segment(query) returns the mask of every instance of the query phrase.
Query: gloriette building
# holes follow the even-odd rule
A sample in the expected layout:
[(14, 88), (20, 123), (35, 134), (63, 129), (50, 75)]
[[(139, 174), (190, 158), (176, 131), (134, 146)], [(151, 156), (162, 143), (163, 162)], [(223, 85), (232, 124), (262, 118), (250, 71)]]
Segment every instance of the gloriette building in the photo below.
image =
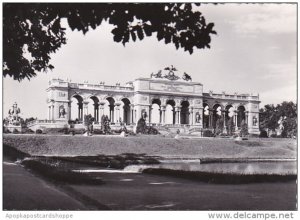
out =
[(174, 74), (175, 68), (170, 68), (165, 68), (164, 72), (169, 71), (168, 73), (163, 75), (161, 70), (157, 74), (153, 74), (148, 78), (138, 78), (130, 82), (123, 86), (117, 83), (116, 85), (107, 85), (103, 82), (97, 83), (75, 83), (58, 79), (54, 79), (49, 82), (49, 86), (47, 90), (48, 120), (39, 121), (39, 126), (56, 127), (67, 123), (71, 120), (76, 122), (77, 126), (83, 123), (84, 115), (91, 114), (95, 119), (95, 124), (100, 123), (102, 115), (107, 115), (111, 122), (112, 126), (117, 126), (122, 123), (126, 124), (129, 128), (136, 124), (139, 119), (143, 115), (147, 115), (146, 120), (148, 124), (155, 126), (162, 126), (170, 128), (185, 128), (185, 130), (198, 128), (209, 129), (215, 129), (221, 123), (225, 131), (228, 129), (228, 122), (230, 119), (236, 131), (240, 128), (242, 121), (247, 123), (249, 133), (259, 134), (259, 96), (250, 94), (234, 94), (207, 92), (203, 92), (203, 84), (196, 82), (192, 82), (190, 76), (186, 74), (181, 78)]

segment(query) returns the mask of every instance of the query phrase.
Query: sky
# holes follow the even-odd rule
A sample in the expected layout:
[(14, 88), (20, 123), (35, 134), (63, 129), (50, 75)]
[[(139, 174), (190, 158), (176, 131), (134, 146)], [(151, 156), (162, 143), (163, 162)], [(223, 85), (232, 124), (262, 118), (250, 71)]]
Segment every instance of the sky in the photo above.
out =
[(177, 50), (173, 44), (167, 44), (157, 41), (156, 34), (141, 41), (127, 43), (125, 47), (121, 44), (113, 41), (113, 36), (110, 31), (114, 26), (103, 24), (95, 30), (91, 30), (85, 35), (80, 32), (67, 29), (67, 44), (62, 46), (57, 53), (51, 55), (51, 63), (56, 69), (47, 73), (39, 73), (37, 77), (20, 82), (7, 78), (3, 78), (3, 115), (5, 118), (14, 101), (18, 103), (23, 118), (34, 117), (41, 119), (47, 119), (46, 91), (49, 79), (54, 78), (68, 79), (74, 82), (82, 82), (86, 81), (97, 84), (102, 81), (109, 85), (122, 84), (140, 77), (149, 77), (151, 73), (172, 65), (178, 69), (179, 75), (185, 72), (192, 76), (193, 81), (202, 83), (204, 87), (204, 92), (214, 91), (220, 93), (224, 91), (228, 93), (258, 93), (261, 101), (260, 108), (267, 104), (279, 104), (284, 101), (296, 101), (297, 89), (297, 4), (239, 4), (228, 3), (219, 5), (205, 4), (201, 5), (199, 9), (208, 22), (214, 22), (217, 35), (212, 35), (211, 49), (198, 49), (191, 55), (181, 49)]

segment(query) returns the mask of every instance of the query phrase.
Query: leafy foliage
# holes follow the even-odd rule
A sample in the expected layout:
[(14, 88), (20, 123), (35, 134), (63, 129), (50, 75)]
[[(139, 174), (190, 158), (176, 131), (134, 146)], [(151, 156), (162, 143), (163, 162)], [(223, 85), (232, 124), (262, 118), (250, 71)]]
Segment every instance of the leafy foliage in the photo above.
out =
[(121, 3), (115, 4), (101, 3), (5, 3), (3, 5), (3, 75), (12, 77), (16, 80), (30, 79), (32, 77), (36, 76), (36, 72), (51, 70), (55, 67), (50, 64), (50, 54), (56, 52), (66, 41), (65, 30), (61, 25), (61, 19), (67, 19), (68, 24), (71, 29), (81, 31), (85, 34), (91, 29), (95, 29), (105, 21), (114, 26), (112, 32), (114, 41), (121, 43), (124, 45), (130, 41), (142, 40), (146, 37), (156, 34), (158, 41), (164, 40), (166, 44), (173, 43), (177, 49), (182, 48), (192, 54), (195, 48), (201, 49), (210, 48), (211, 39), (210, 34), (217, 34), (213, 29), (214, 23), (206, 23), (205, 19), (199, 11), (194, 9), (200, 4), (164, 3)]
[(214, 137), (215, 135), (214, 134), (211, 130), (207, 129), (206, 128), (203, 132), (203, 137)]
[(101, 130), (103, 134), (109, 134), (111, 133), (110, 122), (110, 121), (107, 115), (102, 115), (101, 120)]
[(155, 128), (151, 126), (147, 126), (146, 123), (145, 119), (142, 116), (138, 121), (136, 129), (136, 133), (139, 134), (139, 133), (144, 134), (151, 134), (155, 135), (159, 134), (159, 131)]
[(217, 135), (222, 133), (223, 131), (223, 127), (224, 121), (222, 117), (218, 117), (216, 123), (215, 134), (217, 134)]
[(230, 117), (227, 121), (227, 134), (229, 135), (233, 135), (233, 134), (235, 130), (234, 121), (233, 122), (233, 117)]
[(285, 118), (283, 122), (284, 129), (282, 132), (282, 136), (285, 137), (289, 137), (296, 136), (297, 132), (297, 104), (296, 104), (292, 102), (283, 102), (283, 103), (276, 105), (278, 106), (270, 105), (265, 105), (264, 108), (260, 109), (260, 130), (267, 130), (275, 131), (278, 127), (279, 126), (278, 122), (281, 116)]
[(144, 118), (140, 118), (137, 123), (136, 131), (137, 135), (139, 133), (145, 134), (146, 132), (146, 126), (147, 128), (146, 122)]
[(248, 126), (246, 122), (244, 121), (246, 120), (242, 120), (241, 124), (240, 135), (242, 137), (244, 137), (249, 134), (248, 131)]
[(268, 135), (266, 131), (265, 130), (261, 130), (263, 131), (260, 131), (260, 133), (259, 137), (262, 138), (268, 138)]

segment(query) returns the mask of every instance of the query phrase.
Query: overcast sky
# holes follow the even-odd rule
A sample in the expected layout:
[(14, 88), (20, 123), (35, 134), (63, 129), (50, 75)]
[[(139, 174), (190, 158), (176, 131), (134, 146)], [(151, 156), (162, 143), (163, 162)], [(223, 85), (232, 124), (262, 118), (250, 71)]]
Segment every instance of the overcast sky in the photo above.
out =
[(9, 78), (3, 78), (3, 102), (4, 118), (13, 103), (17, 102), (22, 112), (22, 117), (37, 117), (44, 120), (47, 116), (46, 91), (49, 79), (53, 78), (70, 79), (74, 82), (81, 82), (86, 81), (97, 84), (101, 81), (114, 85), (119, 82), (123, 84), (139, 77), (147, 77), (152, 73), (172, 64), (179, 70), (179, 76), (185, 71), (192, 76), (193, 81), (203, 83), (205, 92), (211, 90), (218, 92), (225, 91), (229, 93), (259, 93), (262, 107), (266, 104), (278, 104), (284, 101), (296, 101), (297, 89), (297, 77), (296, 66), (297, 62), (296, 27), (296, 4), (227, 4), (219, 5), (203, 4), (200, 9), (207, 21), (215, 23), (216, 36), (212, 36), (211, 49), (197, 50), (191, 55), (181, 49), (177, 50), (173, 44), (166, 45), (162, 42), (158, 42), (155, 36), (133, 43), (128, 43), (125, 47), (121, 44), (114, 42), (111, 32), (112, 26), (106, 24), (90, 31), (85, 36), (80, 32), (67, 30), (67, 42), (57, 53), (52, 55), (51, 63), (56, 67), (52, 72), (42, 73), (29, 81), (25, 80), (20, 83)]

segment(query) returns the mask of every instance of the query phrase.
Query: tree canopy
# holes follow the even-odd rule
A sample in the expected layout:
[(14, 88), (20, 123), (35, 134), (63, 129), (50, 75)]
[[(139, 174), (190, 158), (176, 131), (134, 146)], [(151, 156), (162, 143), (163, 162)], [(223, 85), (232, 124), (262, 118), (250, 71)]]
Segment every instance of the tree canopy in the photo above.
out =
[(61, 27), (61, 19), (67, 19), (68, 24), (71, 29), (80, 31), (84, 34), (91, 29), (95, 29), (105, 21), (114, 26), (112, 32), (114, 41), (122, 43), (124, 45), (131, 40), (136, 41), (137, 39), (141, 40), (156, 33), (157, 41), (164, 40), (165, 44), (173, 43), (177, 49), (182, 48), (192, 54), (195, 48), (201, 49), (210, 48), (211, 38), (211, 34), (216, 34), (213, 23), (207, 23), (203, 15), (197, 10), (193, 10), (200, 4), (162, 3), (57, 3), (3, 3), (3, 75), (12, 77), (16, 80), (30, 79), (32, 77), (36, 76), (37, 72), (52, 70), (54, 66), (50, 64), (50, 54), (55, 52), (64, 44), (66, 44), (65, 28)]
[(297, 104), (296, 104), (292, 102), (283, 102), (283, 103), (276, 105), (278, 106), (270, 105), (265, 105), (264, 108), (260, 109), (260, 130), (264, 130), (268, 129), (272, 131), (275, 131), (279, 126), (279, 121), (282, 117), (284, 119), (283, 122), (284, 130), (283, 132), (284, 136), (292, 137), (297, 135)]

